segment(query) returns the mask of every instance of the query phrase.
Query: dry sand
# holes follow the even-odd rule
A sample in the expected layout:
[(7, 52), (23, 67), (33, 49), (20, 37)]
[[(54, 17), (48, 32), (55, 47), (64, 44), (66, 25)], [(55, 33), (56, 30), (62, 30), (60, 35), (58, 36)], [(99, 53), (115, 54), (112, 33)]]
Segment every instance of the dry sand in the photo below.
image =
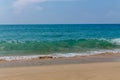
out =
[(79, 64), (65, 64), (55, 65), (41, 66), (22, 67), (6, 68), (0, 68), (0, 80), (120, 80), (120, 62), (106, 62), (102, 63), (95, 63)]

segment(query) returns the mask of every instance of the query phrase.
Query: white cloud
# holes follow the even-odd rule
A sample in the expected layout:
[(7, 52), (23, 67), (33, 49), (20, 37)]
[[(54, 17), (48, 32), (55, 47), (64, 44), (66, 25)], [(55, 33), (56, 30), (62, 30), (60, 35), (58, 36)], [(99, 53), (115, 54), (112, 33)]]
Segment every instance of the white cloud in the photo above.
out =
[[(28, 7), (33, 6), (37, 8), (38, 8), (38, 6), (37, 6), (34, 4), (45, 2), (47, 0), (16, 0), (13, 4), (14, 10), (15, 8), (15, 13), (21, 13), (24, 9)], [(40, 5), (39, 7), (40, 8)]]
[[(27, 9), (30, 7), (35, 8), (38, 10), (42, 9), (42, 7), (35, 4), (42, 3), (48, 1), (80, 1), (78, 0), (15, 0), (13, 3), (14, 12), (18, 14)], [(82, 1), (84, 0), (80, 0)]]

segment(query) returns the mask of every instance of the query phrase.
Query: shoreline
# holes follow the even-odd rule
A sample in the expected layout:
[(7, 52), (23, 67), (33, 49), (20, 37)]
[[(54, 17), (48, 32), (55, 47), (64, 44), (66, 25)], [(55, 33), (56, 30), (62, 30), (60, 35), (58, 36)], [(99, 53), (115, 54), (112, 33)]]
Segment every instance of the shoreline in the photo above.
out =
[(25, 55), (13, 56), (15, 55), (11, 56), (0, 56), (0, 62), (3, 61), (13, 61), (26, 60), (42, 59), (49, 59), (62, 58), (67, 58), (80, 57), (85, 57), (98, 56), (98, 57), (101, 56), (120, 56), (120, 52), (116, 50), (117, 51), (110, 51), (106, 52), (108, 51), (102, 52), (98, 52), (100, 51), (96, 52), (96, 51), (93, 53), (66, 53), (62, 54), (62, 53), (53, 54), (39, 55)]
[(103, 54), (88, 55), (90, 56), (86, 55), (88, 56), (82, 56), (66, 57), (61, 57), (57, 58), (49, 56), (44, 56), (40, 57), (42, 56), (36, 58), (24, 60), (25, 59), (21, 60), (9, 60), (11, 61), (1, 60), (0, 63), (0, 68), (13, 67), (24, 67), (37, 66), (41, 66), (54, 65), (58, 65), (73, 64), (82, 64), (93, 63), (97, 63), (112, 62), (120, 62), (120, 53), (102, 53)]
[(120, 75), (120, 54), (106, 53), (108, 54), (99, 54), (88, 56), (78, 56), (66, 58), (65, 57), (57, 58), (51, 58), (39, 59), (23, 60), (5, 61), (0, 61), (0, 79), (3, 80), (39, 80), (119, 80), (120, 78), (119, 73)]

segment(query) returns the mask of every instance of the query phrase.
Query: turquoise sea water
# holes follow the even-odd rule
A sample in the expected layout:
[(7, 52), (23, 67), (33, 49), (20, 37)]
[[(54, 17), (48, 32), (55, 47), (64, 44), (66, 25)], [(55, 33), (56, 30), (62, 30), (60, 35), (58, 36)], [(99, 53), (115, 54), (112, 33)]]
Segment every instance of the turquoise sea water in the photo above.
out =
[(113, 51), (119, 51), (120, 47), (120, 24), (43, 24), (40, 25), (0, 25), (0, 56), (4, 56), (29, 55), (37, 55), (56, 54), (64, 54), (75, 53), (80, 54), (92, 52)]

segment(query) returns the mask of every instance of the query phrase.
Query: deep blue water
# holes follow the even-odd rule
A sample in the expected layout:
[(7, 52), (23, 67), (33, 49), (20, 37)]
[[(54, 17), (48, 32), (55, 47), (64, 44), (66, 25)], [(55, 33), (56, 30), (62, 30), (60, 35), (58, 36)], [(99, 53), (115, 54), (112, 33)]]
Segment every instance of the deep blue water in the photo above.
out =
[(120, 24), (43, 24), (39, 25), (0, 25), (0, 55), (4, 56), (5, 55), (32, 55), (46, 54), (63, 53), (78, 53), (80, 54), (90, 51), (109, 50), (120, 49)]

